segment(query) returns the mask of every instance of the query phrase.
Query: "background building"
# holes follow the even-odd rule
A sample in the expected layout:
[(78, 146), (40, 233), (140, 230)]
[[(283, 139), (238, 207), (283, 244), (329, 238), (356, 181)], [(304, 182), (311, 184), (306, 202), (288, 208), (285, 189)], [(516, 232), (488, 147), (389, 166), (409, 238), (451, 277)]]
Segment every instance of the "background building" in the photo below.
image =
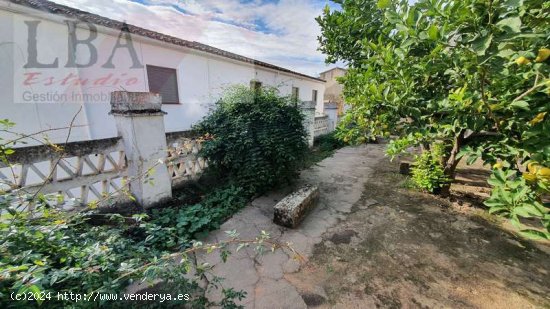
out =
[(320, 73), (320, 78), (326, 81), (325, 87), (324, 98), (324, 103), (323, 112), (329, 116), (329, 119), (332, 129), (337, 125), (340, 115), (341, 117), (345, 110), (345, 104), (343, 96), (343, 86), (336, 79), (345, 75), (347, 71), (346, 69), (336, 67), (329, 70)]

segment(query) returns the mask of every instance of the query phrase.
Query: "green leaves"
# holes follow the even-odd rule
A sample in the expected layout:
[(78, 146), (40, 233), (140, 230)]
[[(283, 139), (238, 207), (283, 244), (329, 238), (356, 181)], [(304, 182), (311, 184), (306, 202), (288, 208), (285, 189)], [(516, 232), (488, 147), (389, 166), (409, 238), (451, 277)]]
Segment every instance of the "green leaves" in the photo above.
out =
[(420, 156), (416, 156), (414, 164), (411, 170), (412, 178), (413, 182), (417, 188), (433, 193), (449, 181), (444, 172), (444, 168), (442, 165), (441, 160), (444, 150), (444, 145), (434, 143), (431, 146), (431, 151), (424, 151)]
[(528, 111), (529, 109), (529, 103), (525, 101), (521, 100), (517, 101), (515, 101), (510, 104), (511, 107), (516, 109), (520, 109)]
[(524, 0), (505, 0), (504, 3), (504, 5), (510, 8), (515, 9), (523, 5)]
[(378, 0), (377, 3), (377, 7), (380, 9), (384, 9), (388, 8), (391, 4), (391, 0)]
[(208, 159), (210, 169), (223, 176), (236, 185), (243, 188), (252, 194), (261, 193), (275, 185), (292, 179), (304, 159), (307, 150), (306, 133), (302, 124), (303, 116), (291, 98), (278, 96), (277, 89), (263, 88), (259, 91), (253, 91), (246, 87), (236, 87), (229, 90), (223, 98), (217, 103), (216, 108), (195, 127), (196, 131), (200, 134), (209, 134), (215, 137), (203, 143), (202, 155)]
[(538, 199), (537, 189), (533, 185), (529, 185), (522, 177), (518, 177), (517, 173), (513, 170), (509, 169), (504, 170), (500, 169), (495, 169), (488, 182), (494, 187), (490, 197), (484, 204), (489, 207), (489, 212), (498, 214), (509, 217), (514, 225), (519, 229), (524, 236), (532, 238), (541, 238), (550, 239), (550, 232), (546, 231), (529, 229), (524, 229), (521, 218), (539, 218), (544, 226), (550, 224), (549, 209), (542, 204)]
[(432, 25), (427, 29), (428, 37), (432, 40), (436, 40), (438, 38), (439, 32), (438, 27), (436, 25)]
[(471, 43), (472, 49), (478, 56), (482, 56), (485, 55), (486, 51), (489, 47), (491, 44), (493, 38), (492, 34), (487, 34), (476, 39)]
[(521, 31), (521, 27), (522, 23), (520, 17), (516, 16), (512, 16), (514, 17), (510, 17), (503, 19), (496, 23), (496, 26), (503, 30), (507, 32), (513, 33), (517, 33)]
[(216, 189), (208, 193), (200, 203), (191, 205), (183, 205), (178, 208), (169, 208), (153, 210), (152, 220), (144, 225), (144, 233), (148, 235), (146, 239), (146, 244), (152, 246), (166, 250), (173, 250), (181, 246), (186, 246), (189, 241), (205, 234), (210, 231), (218, 228), (226, 219), (245, 206), (248, 200), (249, 195), (241, 188), (233, 186), (228, 186)]
[[(337, 135), (345, 141), (360, 143), (382, 136), (397, 136), (390, 145), (387, 152), (394, 155), (410, 147), (441, 141), (450, 144), (461, 130), (468, 132), (460, 153), (471, 163), (479, 159), (490, 165), (501, 162), (506, 171), (497, 172), (488, 180), (494, 191), (486, 203), (491, 212), (507, 216), (521, 231), (522, 217), (530, 216), (540, 219), (543, 232), (550, 231), (550, 218), (535, 211), (545, 195), (549, 194), (550, 184), (539, 179), (535, 182), (527, 182), (520, 176), (528, 159), (534, 160), (550, 168), (550, 120), (549, 87), (543, 83), (550, 77), (550, 62), (542, 57), (543, 48), (549, 48), (548, 23), (550, 12), (547, 1), (525, 1), (519, 0), (485, 1), (418, 0), (413, 3), (374, 1), (342, 1), (342, 10), (325, 13), (320, 24), (322, 29), (321, 50), (327, 54), (330, 60), (341, 60), (350, 64), (348, 72), (342, 80), (345, 99), (350, 108), (342, 120)], [(418, 169), (418, 183), (427, 190), (432, 190), (439, 176), (437, 169), (424, 157), (423, 169)]]
[[(197, 284), (198, 279), (189, 274), (192, 262), (179, 252), (177, 256), (182, 256), (181, 263), (175, 263), (171, 251), (189, 247), (191, 238), (198, 234), (215, 228), (229, 216), (246, 204), (248, 196), (241, 188), (227, 186), (210, 192), (198, 205), (183, 205), (178, 209), (171, 208), (154, 211), (152, 215), (141, 214), (125, 217), (119, 214), (92, 214), (84, 212), (69, 213), (44, 206), (35, 200), (37, 216), (31, 220), (25, 215), (11, 217), (8, 224), (4, 219), (0, 223), (0, 308), (33, 308), (39, 306), (45, 308), (80, 308), (117, 307), (113, 302), (109, 303), (58, 298), (58, 294), (83, 293), (123, 293), (131, 282), (154, 282), (161, 280), (168, 283), (161, 293), (188, 293), (192, 295), (203, 295), (204, 291)], [(191, 300), (158, 304), (162, 306), (205, 308), (206, 298), (194, 296)], [(20, 295), (21, 300), (13, 301), (9, 295)], [(2, 201), (8, 196), (2, 195), (0, 201), (0, 206), (4, 206)], [(230, 309), (230, 299), (225, 299)], [(155, 303), (147, 308), (157, 308)]]

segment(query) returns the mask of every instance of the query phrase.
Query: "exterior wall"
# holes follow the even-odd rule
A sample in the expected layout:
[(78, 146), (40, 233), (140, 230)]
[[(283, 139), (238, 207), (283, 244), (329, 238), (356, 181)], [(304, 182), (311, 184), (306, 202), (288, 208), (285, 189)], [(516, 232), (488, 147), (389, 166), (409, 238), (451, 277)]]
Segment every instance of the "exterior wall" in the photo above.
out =
[[(64, 143), (62, 150), (46, 145), (31, 146), (20, 148), (10, 158), (10, 164), (0, 161), (0, 176), (3, 180), (0, 184), (0, 189), (15, 195), (11, 205), (20, 211), (33, 209), (33, 204), (26, 201), (25, 194), (43, 193), (53, 207), (70, 211), (77, 207), (92, 204), (99, 207), (112, 205), (113, 202), (126, 204), (132, 200), (147, 208), (170, 199), (172, 195), (172, 188), (180, 186), (191, 180), (197, 179), (208, 165), (207, 161), (199, 156), (203, 140), (190, 131), (165, 133), (161, 100), (159, 94), (117, 91), (112, 94), (110, 117), (114, 118), (120, 137), (104, 139)], [(313, 146), (314, 136), (328, 133), (327, 116), (315, 117), (315, 105), (311, 102), (301, 102), (299, 107), (304, 114), (304, 126), (308, 134), (309, 147)], [(14, 193), (22, 187), (21, 195)], [(154, 180), (153, 187), (148, 181)]]
[[(325, 86), (323, 82), (185, 48), (138, 36), (132, 36), (133, 44), (142, 68), (132, 68), (133, 63), (127, 48), (120, 48), (114, 54), (113, 60), (114, 68), (102, 68), (112, 54), (120, 32), (98, 26), (97, 36), (92, 43), (98, 50), (98, 59), (96, 63), (86, 68), (65, 68), (68, 57), (68, 27), (62, 17), (36, 11), (0, 1), (0, 43), (0, 70), (3, 74), (0, 80), (0, 118), (7, 118), (17, 124), (12, 130), (19, 133), (33, 133), (54, 128), (67, 127), (75, 116), (69, 141), (74, 141), (115, 137), (117, 133), (113, 117), (108, 117), (110, 92), (122, 90), (140, 92), (149, 92), (145, 65), (153, 65), (177, 69), (178, 88), (180, 104), (164, 104), (161, 109), (168, 113), (164, 118), (166, 131), (171, 132), (187, 130), (205, 115), (209, 109), (227, 87), (237, 84), (248, 85), (253, 78), (266, 85), (278, 87), (282, 95), (290, 95), (293, 86), (300, 88), (300, 100), (311, 101), (313, 89), (318, 91), (317, 113), (323, 113), (323, 98)], [(27, 50), (29, 34), (24, 21), (39, 21), (37, 40), (39, 62), (50, 65), (57, 57), (59, 65), (55, 68), (24, 69), (29, 57)], [(77, 63), (86, 64), (90, 58), (89, 48), (82, 44), (77, 47)], [(54, 142), (64, 142), (69, 130), (48, 131), (49, 138)], [(82, 41), (91, 35), (86, 24), (80, 24), (75, 36)], [(51, 96), (45, 99), (29, 97), (33, 95)], [(66, 82), (62, 82), (69, 76), (74, 76)], [(10, 138), (1, 134), (0, 138)]]
[(326, 108), (325, 106), (325, 113), (328, 117), (329, 126), (329, 130), (331, 131), (335, 129), (337, 124), (339, 120), (338, 109), (333, 107), (329, 108)]
[(314, 122), (314, 138), (316, 138), (319, 136), (324, 135), (329, 133), (334, 130), (330, 128), (330, 122), (327, 114), (323, 115), (320, 115), (315, 117)]
[(324, 72), (320, 74), (322, 79), (326, 80), (325, 90), (324, 95), (324, 102), (334, 102), (343, 103), (342, 93), (343, 89), (343, 86), (335, 80), (337, 78), (345, 75), (347, 71), (344, 69), (339, 68), (335, 68), (328, 71)]

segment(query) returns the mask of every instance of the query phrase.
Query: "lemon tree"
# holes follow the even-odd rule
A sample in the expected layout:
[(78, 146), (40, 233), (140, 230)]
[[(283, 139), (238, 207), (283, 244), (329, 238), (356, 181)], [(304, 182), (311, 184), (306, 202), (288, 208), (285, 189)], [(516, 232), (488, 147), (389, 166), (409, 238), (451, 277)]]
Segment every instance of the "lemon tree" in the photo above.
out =
[[(328, 6), (318, 20), (321, 27), (320, 50), (327, 54), (329, 62), (343, 61), (348, 64), (349, 72), (342, 80), (346, 102), (351, 107), (340, 125), (338, 136), (347, 141), (361, 143), (378, 136), (392, 137), (387, 152), (393, 155), (406, 151), (409, 147), (421, 145), (426, 151), (435, 143), (443, 145), (445, 150), (440, 161), (447, 179), (453, 179), (458, 161), (465, 157), (470, 164), (480, 159), (494, 167), (490, 182), (493, 187), (492, 197), (486, 202), (492, 212), (508, 216), (527, 236), (549, 238), (548, 170), (550, 163), (550, 2), (542, 0), (419, 0), (411, 4), (406, 0), (339, 0), (340, 8), (332, 11)], [(541, 226), (527, 228), (521, 223), (523, 217), (534, 217), (540, 220)], [(441, 193), (449, 193), (450, 183), (441, 183)]]

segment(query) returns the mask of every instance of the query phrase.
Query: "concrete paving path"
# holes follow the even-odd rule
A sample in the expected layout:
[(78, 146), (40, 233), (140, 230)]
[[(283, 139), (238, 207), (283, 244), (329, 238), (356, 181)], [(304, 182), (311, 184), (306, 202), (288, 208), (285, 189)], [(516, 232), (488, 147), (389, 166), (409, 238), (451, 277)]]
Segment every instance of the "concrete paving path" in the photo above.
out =
[[(256, 199), (247, 207), (234, 216), (221, 226), (220, 230), (211, 233), (205, 241), (210, 242), (222, 241), (228, 238), (225, 231), (236, 230), (242, 239), (252, 239), (258, 236), (262, 230), (268, 232), (273, 240), (283, 243), (290, 242), (295, 249), (307, 259), (312, 255), (313, 247), (322, 240), (321, 236), (330, 228), (346, 218), (352, 207), (362, 196), (365, 181), (372, 175), (372, 168), (384, 155), (384, 145), (371, 144), (362, 146), (341, 148), (332, 156), (301, 172), (297, 185), (310, 184), (319, 186), (320, 200), (297, 229), (289, 229), (273, 224), (273, 206), (281, 199), (289, 193), (290, 189), (270, 193)], [(200, 256), (199, 261), (210, 263), (213, 267), (213, 273), (218, 276), (224, 278), (222, 286), (247, 291), (247, 297), (239, 303), (248, 308), (262, 309), (267, 308), (308, 308), (296, 289), (284, 278), (285, 274), (298, 271), (302, 265), (282, 250), (258, 255), (251, 249), (243, 249), (229, 257), (225, 264), (216, 253)], [(215, 290), (208, 294), (211, 299), (219, 299), (221, 291)], [(316, 293), (321, 295), (325, 292), (321, 290)]]

